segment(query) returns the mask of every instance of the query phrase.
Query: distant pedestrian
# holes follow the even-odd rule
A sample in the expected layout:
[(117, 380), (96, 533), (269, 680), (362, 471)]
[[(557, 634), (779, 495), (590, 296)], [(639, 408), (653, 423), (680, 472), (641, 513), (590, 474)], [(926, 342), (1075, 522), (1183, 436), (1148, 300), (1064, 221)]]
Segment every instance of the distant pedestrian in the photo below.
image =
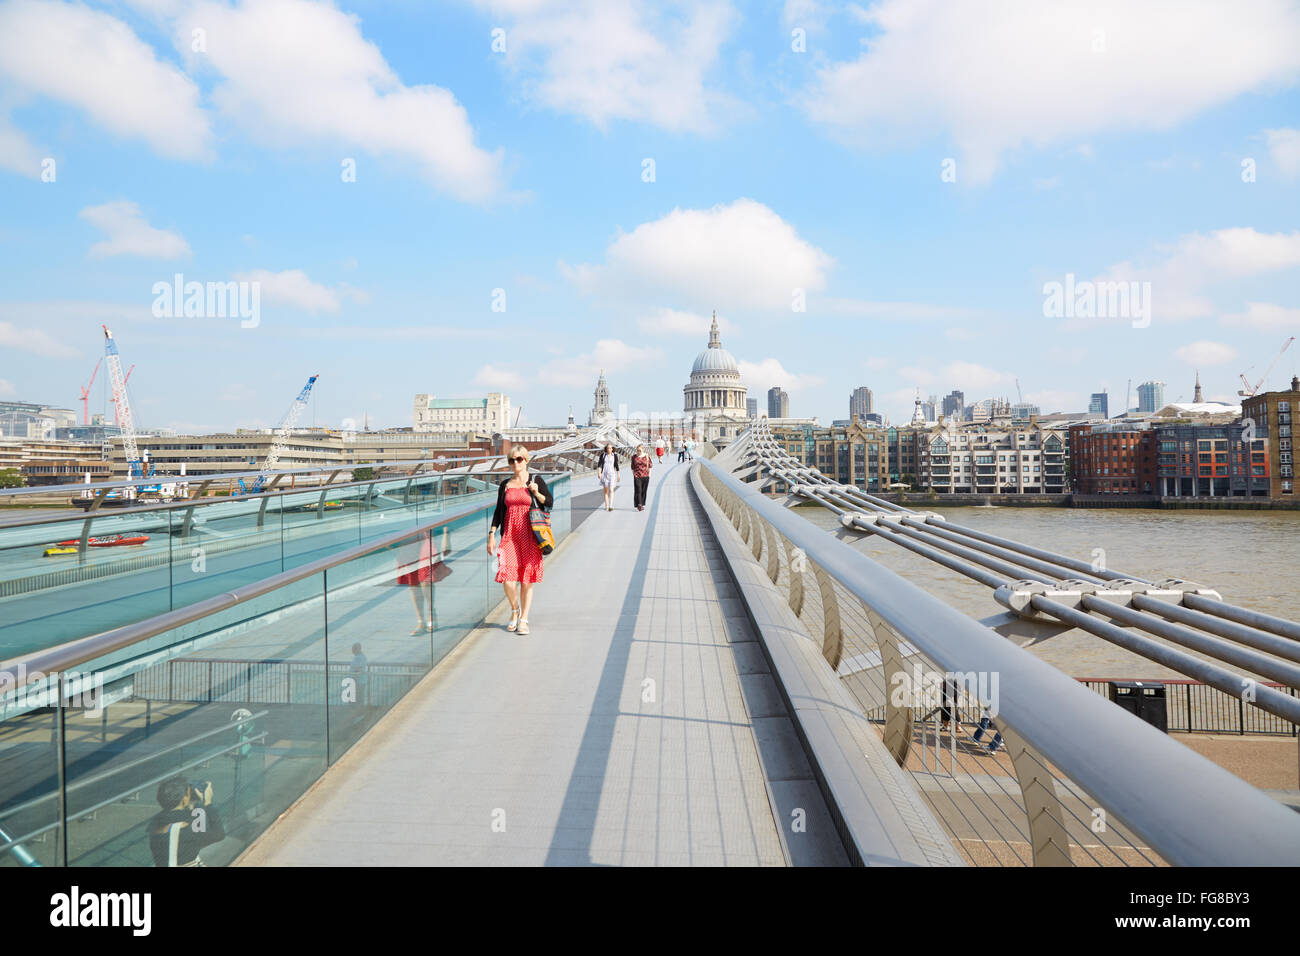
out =
[(621, 480), (619, 466), (619, 459), (611, 442), (607, 443), (600, 455), (597, 464), (597, 469), (604, 496), (604, 503), (606, 511), (612, 511), (612, 495), (616, 486)]
[(555, 501), (541, 476), (528, 473), (527, 466), (530, 455), (527, 449), (520, 445), (511, 448), (509, 458), (513, 474), (499, 484), (497, 505), (493, 516), (487, 541), (488, 555), (497, 555), (496, 528), (503, 529), (495, 581), (502, 583), (512, 611), (507, 630), (529, 634), (529, 616), (534, 585), (541, 582), (543, 573), (543, 554), (532, 529), (528, 513), (535, 507), (549, 512)]
[(656, 457), (659, 463), (662, 463), (664, 454), (665, 444), (662, 437), (656, 439), (655, 445)]
[(685, 441), (686, 459), (688, 462), (693, 461), (693, 449), (696, 443), (692, 440)]
[[(992, 722), (987, 709), (985, 709), (980, 719), (979, 725), (973, 735), (973, 739), (976, 743), (980, 742), (985, 732), (989, 730)], [(1001, 747), (1003, 742), (1002, 735), (994, 727), (994, 735), (987, 749), (990, 754), (997, 753)]]
[(678, 458), (679, 463), (684, 462), (686, 455), (686, 444), (684, 440), (679, 443)]
[(643, 445), (637, 445), (636, 454), (632, 457), (631, 465), (634, 482), (634, 503), (637, 511), (644, 511), (652, 462)]

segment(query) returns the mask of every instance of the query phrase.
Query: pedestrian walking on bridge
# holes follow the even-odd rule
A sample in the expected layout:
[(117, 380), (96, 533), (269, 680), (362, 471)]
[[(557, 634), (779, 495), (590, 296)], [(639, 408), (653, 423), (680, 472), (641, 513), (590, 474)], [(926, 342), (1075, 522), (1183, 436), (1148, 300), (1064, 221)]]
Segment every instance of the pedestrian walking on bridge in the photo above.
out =
[(646, 502), (649, 478), (652, 462), (643, 445), (638, 445), (631, 464), (634, 483), (634, 503), (637, 511), (643, 511)]
[(500, 483), (497, 503), (487, 540), (488, 555), (497, 554), (496, 529), (503, 529), (495, 581), (502, 583), (512, 611), (507, 630), (529, 634), (529, 615), (535, 583), (541, 583), (543, 572), (543, 555), (533, 531), (529, 516), (530, 509), (539, 508), (549, 512), (554, 503), (554, 498), (541, 477), (528, 471), (529, 451), (521, 445), (511, 446), (508, 459), (512, 469), (512, 475)]
[(607, 443), (598, 459), (597, 468), (600, 483), (603, 489), (605, 510), (612, 511), (612, 495), (616, 486), (621, 480), (619, 468), (619, 459), (612, 443)]

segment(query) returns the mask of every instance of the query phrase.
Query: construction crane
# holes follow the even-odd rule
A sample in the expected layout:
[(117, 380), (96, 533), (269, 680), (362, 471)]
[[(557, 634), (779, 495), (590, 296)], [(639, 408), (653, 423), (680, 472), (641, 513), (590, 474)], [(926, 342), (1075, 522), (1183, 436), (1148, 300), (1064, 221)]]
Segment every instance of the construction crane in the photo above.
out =
[(146, 477), (142, 460), (138, 448), (132, 412), (126, 390), (126, 386), (117, 345), (107, 325), (102, 325), (105, 336), (105, 357), (107, 361), (114, 402), (121, 425), (121, 434), (129, 478), (142, 478)]
[[(115, 397), (114, 400), (114, 425), (120, 426), (120, 414)], [(136, 365), (132, 364), (130, 368), (126, 372), (123, 380), (124, 386), (128, 384), (132, 373)]]
[(103, 361), (102, 356), (97, 363), (90, 379), (86, 386), (81, 388), (81, 400), (83, 404), (83, 425), (89, 426), (89, 421), (88, 404), (90, 391), (99, 369)]
[(250, 487), (240, 480), (240, 488), (243, 493), (256, 494), (261, 492), (267, 480), (276, 467), (289, 440), (291, 432), (307, 403), (312, 388), (319, 376), (312, 374), (286, 414), (277, 431), (276, 437), (258, 475)]
[(1295, 340), (1294, 336), (1287, 339), (1260, 380), (1253, 385), (1246, 378), (1244, 372), (1239, 376), (1244, 388), (1238, 391), (1238, 395), (1242, 397), (1254, 397), (1262, 387), (1268, 376), (1283, 354)]

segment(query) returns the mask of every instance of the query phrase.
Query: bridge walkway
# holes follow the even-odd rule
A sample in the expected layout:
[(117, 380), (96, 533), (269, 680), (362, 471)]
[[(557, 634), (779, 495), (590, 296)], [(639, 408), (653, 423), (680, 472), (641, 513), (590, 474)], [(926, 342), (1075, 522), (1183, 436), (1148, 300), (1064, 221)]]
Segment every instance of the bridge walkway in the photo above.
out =
[(509, 608), (505, 604), (366, 735), (239, 859), (242, 865), (734, 865), (843, 864), (848, 861), (712, 533), (689, 489), (686, 467), (672, 463), (654, 469), (646, 511), (633, 510), (630, 474), (616, 493), (614, 512), (593, 512), (547, 562), (525, 637), (504, 630)]

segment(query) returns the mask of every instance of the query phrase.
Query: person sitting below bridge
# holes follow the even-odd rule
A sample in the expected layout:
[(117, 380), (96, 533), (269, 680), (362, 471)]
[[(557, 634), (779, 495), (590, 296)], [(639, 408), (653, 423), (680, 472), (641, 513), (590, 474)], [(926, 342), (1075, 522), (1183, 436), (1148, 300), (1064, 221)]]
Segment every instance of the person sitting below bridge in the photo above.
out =
[(205, 866), (199, 855), (200, 848), (222, 841), (226, 837), (218, 813), (212, 805), (213, 790), (211, 781), (205, 782), (201, 788), (190, 784), (182, 777), (177, 776), (163, 782), (157, 787), (156, 798), (163, 811), (153, 817), (149, 825), (149, 839), (151, 852), (157, 867), (198, 867)]

